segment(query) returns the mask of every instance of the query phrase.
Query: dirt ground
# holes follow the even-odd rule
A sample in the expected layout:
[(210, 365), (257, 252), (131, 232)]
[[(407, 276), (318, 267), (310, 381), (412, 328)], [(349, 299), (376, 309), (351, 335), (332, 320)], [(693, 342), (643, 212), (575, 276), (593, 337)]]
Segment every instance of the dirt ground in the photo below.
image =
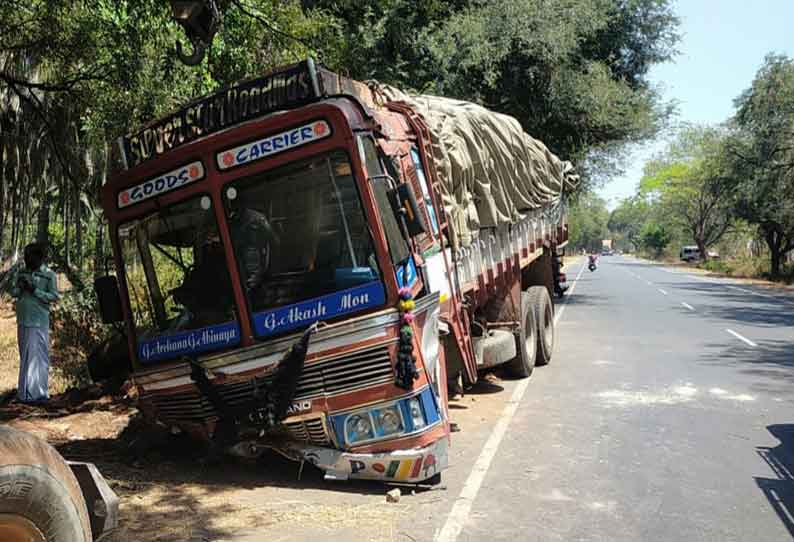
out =
[[(155, 433), (143, 424), (131, 398), (105, 395), (98, 385), (83, 391), (55, 395), (47, 407), (33, 407), (17, 403), (10, 392), (0, 395), (0, 422), (35, 434), (53, 444), (67, 459), (94, 462), (120, 498), (120, 529), (111, 535), (109, 542), (135, 540), (160, 542), (183, 541), (209, 542), (269, 540), (309, 541), (321, 537), (325, 541), (412, 541), (416, 522), (433, 522), (438, 511), (433, 504), (449, 500), (445, 484), (431, 488), (404, 485), (399, 503), (387, 503), (386, 492), (394, 487), (367, 481), (331, 482), (309, 464), (302, 466), (274, 454), (253, 462), (224, 457), (220, 463), (207, 462), (204, 452), (185, 436), (171, 434), (165, 429)], [(454, 476), (466, 476), (460, 466), (469, 464), (509, 394), (502, 387), (500, 378), (490, 375), (473, 390), (450, 405), (451, 415), (462, 431), (454, 434), (450, 458)]]
[(303, 466), (273, 454), (252, 463), (225, 457), (221, 462), (208, 462), (203, 450), (185, 436), (172, 434), (166, 429), (154, 433), (143, 424), (133, 401), (120, 392), (115, 396), (107, 395), (100, 385), (78, 391), (63, 392), (59, 382), (51, 382), (52, 401), (46, 406), (32, 407), (14, 401), (18, 370), (15, 314), (8, 304), (0, 304), (0, 423), (33, 433), (53, 444), (67, 459), (94, 462), (120, 499), (120, 527), (106, 541), (200, 542), (309, 541), (416, 541), (417, 525), (432, 525), (439, 521), (439, 507), (446, 507), (469, 470), (510, 394), (512, 383), (490, 374), (460, 399), (449, 404), (452, 419), (461, 431), (453, 433), (449, 467), (438, 487), (400, 486), (403, 495), (398, 503), (386, 502), (386, 492), (395, 487), (368, 481), (333, 482), (324, 480), (322, 473), (308, 464)]

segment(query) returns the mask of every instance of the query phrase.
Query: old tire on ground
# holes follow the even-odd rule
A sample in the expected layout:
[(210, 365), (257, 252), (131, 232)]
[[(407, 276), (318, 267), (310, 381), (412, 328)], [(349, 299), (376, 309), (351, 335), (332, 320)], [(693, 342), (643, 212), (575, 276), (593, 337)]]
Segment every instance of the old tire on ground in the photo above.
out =
[(537, 326), (535, 322), (535, 316), (532, 306), (530, 297), (528, 293), (522, 291), (521, 296), (520, 319), (521, 323), (518, 332), (515, 337), (516, 343), (516, 357), (505, 365), (505, 369), (511, 376), (521, 378), (528, 378), (532, 373), (536, 363), (537, 343)]
[(547, 288), (540, 286), (532, 286), (527, 291), (537, 327), (537, 350), (536, 365), (540, 366), (547, 365), (551, 360), (555, 343), (554, 307), (550, 298)]
[(91, 542), (92, 538), (89, 517), (80, 487), (72, 471), (57, 451), (45, 442), (29, 434), (6, 427), (0, 427), (0, 539), (4, 542), (40, 541), (53, 542)]

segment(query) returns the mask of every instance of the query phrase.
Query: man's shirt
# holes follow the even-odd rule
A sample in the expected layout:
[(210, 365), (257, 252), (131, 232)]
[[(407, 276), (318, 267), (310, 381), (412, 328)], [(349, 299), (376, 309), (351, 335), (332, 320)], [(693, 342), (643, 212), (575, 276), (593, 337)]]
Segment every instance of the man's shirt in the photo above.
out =
[[(16, 300), (17, 326), (28, 327), (49, 328), (49, 319), (50, 305), (60, 298), (57, 287), (57, 276), (43, 264), (38, 270), (32, 272), (24, 268), (19, 270), (13, 284), (11, 294)], [(32, 293), (18, 287), (18, 280), (23, 277), (33, 284), (34, 288)]]

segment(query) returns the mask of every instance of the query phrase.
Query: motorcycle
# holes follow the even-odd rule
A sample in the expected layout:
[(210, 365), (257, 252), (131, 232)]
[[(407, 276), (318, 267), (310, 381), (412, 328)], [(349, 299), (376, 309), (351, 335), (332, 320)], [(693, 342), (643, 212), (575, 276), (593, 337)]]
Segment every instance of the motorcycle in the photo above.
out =
[(597, 268), (597, 259), (596, 257), (591, 255), (589, 258), (588, 268), (590, 272), (594, 272)]

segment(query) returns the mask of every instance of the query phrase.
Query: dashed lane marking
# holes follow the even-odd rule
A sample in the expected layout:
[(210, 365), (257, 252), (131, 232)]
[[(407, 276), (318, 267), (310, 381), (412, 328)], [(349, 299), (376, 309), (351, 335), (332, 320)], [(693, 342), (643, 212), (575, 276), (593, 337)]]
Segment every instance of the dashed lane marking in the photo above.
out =
[(689, 304), (685, 302), (681, 302), (681, 306), (682, 304), (683, 306), (691, 311), (695, 311), (694, 307)]
[(754, 342), (744, 337), (738, 333), (730, 329), (726, 328), (725, 331), (742, 341), (752, 347), (757, 347), (758, 345)]
[[(465, 482), (445, 523), (434, 539), (437, 542), (455, 542), (469, 516), (472, 506), (498, 448), (529, 384), (530, 379), (523, 379), (518, 383), (502, 413)], [(584, 269), (587, 266), (583, 264), (563, 302), (556, 312), (554, 321), (555, 327), (567, 306), (567, 300), (572, 296)]]
[(668, 292), (663, 289), (659, 288), (658, 291), (664, 295), (668, 295)]

